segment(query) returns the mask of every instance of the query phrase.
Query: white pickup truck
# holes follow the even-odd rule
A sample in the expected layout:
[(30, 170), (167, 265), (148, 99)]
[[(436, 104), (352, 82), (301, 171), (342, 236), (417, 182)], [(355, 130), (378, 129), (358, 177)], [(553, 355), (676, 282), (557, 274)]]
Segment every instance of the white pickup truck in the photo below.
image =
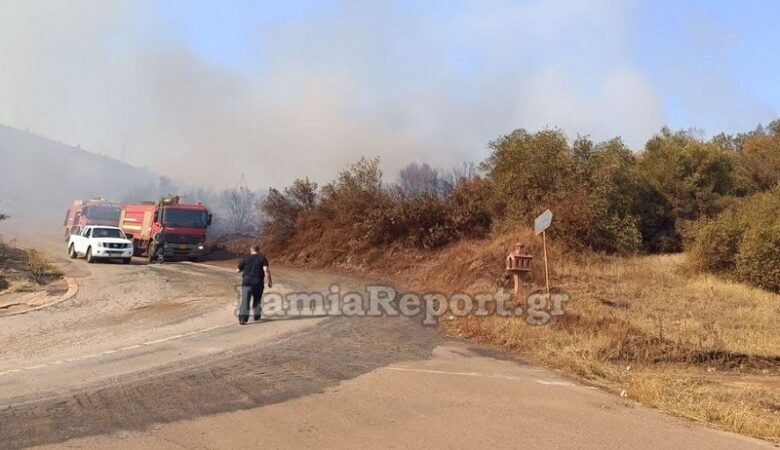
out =
[(88, 263), (93, 263), (97, 259), (120, 259), (124, 264), (129, 264), (133, 255), (133, 245), (132, 241), (128, 239), (122, 230), (116, 227), (104, 226), (85, 226), (80, 234), (74, 234), (69, 237), (67, 245), (69, 257), (74, 259), (83, 255), (86, 259)]

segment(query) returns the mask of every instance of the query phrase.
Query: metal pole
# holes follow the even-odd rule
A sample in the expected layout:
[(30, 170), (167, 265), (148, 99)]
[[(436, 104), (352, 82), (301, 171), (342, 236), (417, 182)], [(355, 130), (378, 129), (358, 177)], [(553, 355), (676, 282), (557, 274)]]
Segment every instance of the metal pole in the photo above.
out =
[(546, 290), (548, 299), (549, 299), (550, 293), (549, 278), (548, 265), (548, 261), (546, 243), (546, 231), (542, 231), (543, 237), (544, 256), (545, 268), (545, 272)]

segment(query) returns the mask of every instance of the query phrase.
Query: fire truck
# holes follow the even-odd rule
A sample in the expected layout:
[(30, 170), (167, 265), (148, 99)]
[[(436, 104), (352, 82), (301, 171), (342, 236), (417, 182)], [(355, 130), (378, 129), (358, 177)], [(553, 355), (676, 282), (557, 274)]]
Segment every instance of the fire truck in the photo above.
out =
[(208, 228), (211, 224), (212, 216), (202, 203), (189, 204), (181, 203), (178, 196), (168, 196), (157, 202), (147, 202), (124, 205), (121, 210), (119, 226), (133, 243), (135, 256), (147, 256), (152, 262), (156, 259), (188, 259), (194, 262), (203, 255)]
[(118, 204), (106, 201), (104, 198), (94, 198), (87, 200), (75, 200), (69, 208), (65, 217), (64, 226), (64, 235), (66, 239), (73, 234), (79, 234), (84, 227), (90, 225), (117, 226), (119, 222), (121, 208)]

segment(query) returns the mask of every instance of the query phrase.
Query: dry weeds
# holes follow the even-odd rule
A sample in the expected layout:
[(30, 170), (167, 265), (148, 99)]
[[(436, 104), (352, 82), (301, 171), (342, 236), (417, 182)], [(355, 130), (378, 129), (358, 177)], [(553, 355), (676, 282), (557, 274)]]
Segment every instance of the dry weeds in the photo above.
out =
[(33, 289), (37, 286), (44, 285), (62, 277), (62, 273), (54, 267), (43, 253), (33, 250), (25, 250), (0, 241), (0, 292), (4, 290), (21, 291)]

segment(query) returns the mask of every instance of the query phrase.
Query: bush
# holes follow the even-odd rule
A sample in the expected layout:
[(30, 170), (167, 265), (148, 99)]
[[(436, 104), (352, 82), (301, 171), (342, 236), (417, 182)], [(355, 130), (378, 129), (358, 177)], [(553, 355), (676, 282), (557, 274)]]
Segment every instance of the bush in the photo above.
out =
[(694, 269), (727, 275), (739, 280), (776, 292), (780, 292), (780, 226), (776, 219), (777, 211), (780, 211), (780, 186), (771, 191), (754, 195), (742, 202), (733, 205), (713, 219), (700, 221), (692, 230), (692, 243), (690, 247), (689, 263)]
[(490, 209), (490, 205), (492, 198), (491, 184), (486, 180), (480, 177), (469, 178), (461, 177), (455, 184), (447, 199), (447, 206), (450, 222), (457, 238), (477, 238), (486, 236), (492, 227), (493, 220)]
[(271, 189), (263, 204), (263, 209), (269, 219), (264, 227), (262, 239), (265, 247), (271, 251), (315, 253), (320, 261), (345, 260), (377, 246), (397, 245), (428, 250), (439, 248), (462, 238), (483, 237), (490, 231), (492, 220), (489, 205), (492, 193), (489, 183), (478, 176), (464, 176), (449, 182), (447, 191), (411, 189), (407, 186), (384, 187), (377, 160), (362, 159), (340, 174), (336, 180), (326, 185), (318, 193), (315, 184), (300, 179), (282, 191)]
[(430, 250), (442, 247), (462, 238), (475, 238), (485, 236), (490, 230), (492, 222), (490, 212), (486, 206), (490, 192), (485, 181), (480, 178), (468, 179), (463, 178), (457, 182), (450, 194), (444, 200), (433, 193), (409, 194), (404, 190), (398, 190), (393, 199), (392, 206), (385, 210), (379, 212), (372, 231), (372, 242), (379, 244), (399, 243), (403, 246)]
[(383, 212), (376, 222), (372, 235), (372, 241), (379, 244), (389, 244), (397, 241), (403, 246), (427, 249), (433, 249), (438, 248), (452, 241), (455, 236), (455, 231), (452, 225), (446, 203), (433, 194), (427, 193), (412, 196), (401, 193), (389, 210)]
[(775, 224), (765, 227), (761, 226), (751, 227), (745, 234), (736, 257), (736, 274), (738, 279), (774, 292), (780, 292), (780, 224)]
[(62, 273), (60, 272), (51, 265), (49, 259), (43, 254), (35, 250), (29, 250), (27, 254), (27, 270), (29, 275), (32, 280), (39, 284), (45, 284), (53, 280), (61, 277)]
[(317, 200), (317, 184), (308, 180), (308, 179), (298, 179), (293, 182), (292, 186), (285, 188), (283, 192), (273, 188), (270, 189), (268, 194), (262, 203), (262, 210), (269, 219), (264, 226), (263, 235), (264, 246), (275, 248), (281, 245), (288, 243), (295, 233), (298, 226), (299, 216), (310, 211), (315, 207)]
[(696, 270), (717, 273), (728, 273), (734, 271), (736, 266), (736, 257), (742, 239), (743, 229), (740, 223), (736, 209), (729, 209), (715, 219), (704, 219), (695, 225), (691, 232), (694, 236), (689, 251), (689, 261), (692, 268)]
[(382, 217), (392, 204), (392, 198), (389, 192), (382, 187), (382, 176), (378, 159), (367, 160), (363, 158), (340, 174), (337, 180), (324, 186), (320, 194), (321, 200), (312, 211), (323, 230), (321, 241), (326, 248), (337, 249), (347, 254), (363, 251), (376, 242), (377, 227), (381, 227)]

